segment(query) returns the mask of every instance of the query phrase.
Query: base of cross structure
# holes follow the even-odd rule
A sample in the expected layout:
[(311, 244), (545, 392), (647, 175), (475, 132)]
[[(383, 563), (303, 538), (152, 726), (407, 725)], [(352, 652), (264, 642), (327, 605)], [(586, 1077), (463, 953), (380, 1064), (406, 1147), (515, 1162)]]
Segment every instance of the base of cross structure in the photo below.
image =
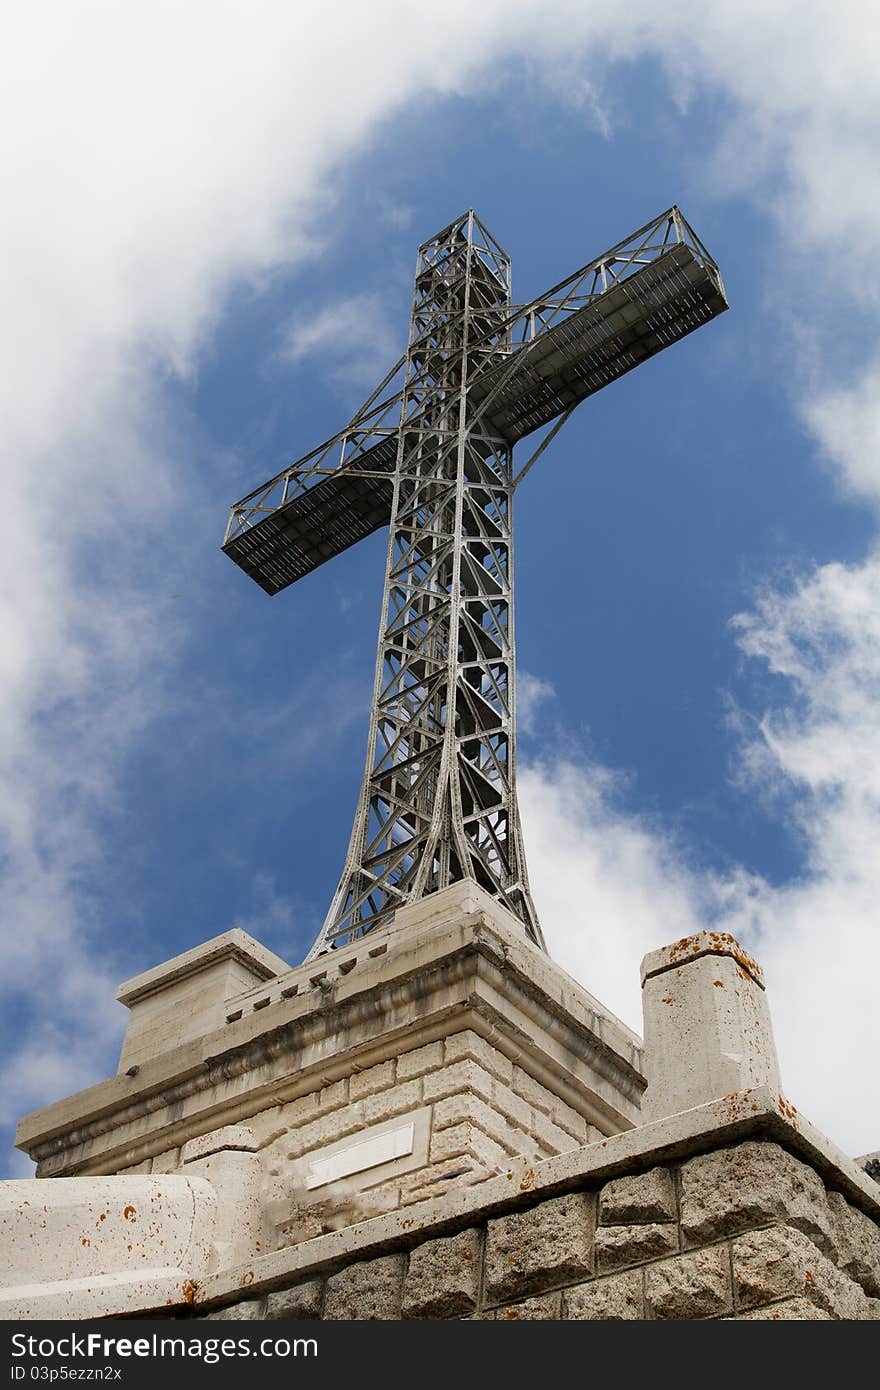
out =
[(281, 1318), (871, 1318), (880, 1310), (880, 1190), (863, 1163), (846, 1158), (782, 1095), (762, 972), (733, 937), (706, 931), (653, 952), (642, 963), (645, 1043), (524, 937), (519, 923), (474, 883), (465, 881), (401, 910), (390, 928), (293, 970), (242, 931), (230, 931), (127, 982), (118, 992), (130, 1011), (119, 1074), (22, 1120), (17, 1141), (38, 1163), (39, 1180), (0, 1184), (0, 1238), (10, 1255), (0, 1317), (84, 1318), (150, 1312), (170, 1317)]

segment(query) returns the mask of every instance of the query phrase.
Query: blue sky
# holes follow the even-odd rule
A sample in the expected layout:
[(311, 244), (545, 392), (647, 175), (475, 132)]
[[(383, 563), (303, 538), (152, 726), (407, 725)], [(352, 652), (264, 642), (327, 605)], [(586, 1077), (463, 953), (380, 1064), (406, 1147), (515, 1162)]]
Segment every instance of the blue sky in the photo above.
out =
[(873, 267), (880, 221), (875, 141), (880, 104), (876, 31), (861, 4), (761, 3), (635, 5), (623, 36), (612, 5), (453, 4), (442, 35), (411, 5), (371, 5), (266, 5), (258, 26), (243, 6), (204, 7), (57, 5), (50, 44), (40, 14), (21, 16), (5, 127), (13, 208), (4, 260), (7, 531), (1, 626), (4, 1125), (10, 1174), (29, 1170), (10, 1150), (15, 1117), (114, 1072), (126, 1013), (112, 998), (118, 981), (236, 924), (296, 964), (314, 939), (341, 869), (362, 770), (386, 542), (380, 534), (271, 601), (219, 552), (229, 504), (344, 424), (404, 346), (416, 245), (471, 205), (512, 255), (515, 300), (532, 297), (676, 201), (720, 264), (732, 310), (581, 407), (516, 495), (516, 560), (522, 810), (534, 893), (552, 955), (638, 1029), (638, 963), (644, 952), (711, 921), (738, 933), (765, 964), (787, 1093), (849, 1153), (877, 1148), (873, 1074), (880, 807), (880, 571), (875, 548), (880, 472), (880, 380)]

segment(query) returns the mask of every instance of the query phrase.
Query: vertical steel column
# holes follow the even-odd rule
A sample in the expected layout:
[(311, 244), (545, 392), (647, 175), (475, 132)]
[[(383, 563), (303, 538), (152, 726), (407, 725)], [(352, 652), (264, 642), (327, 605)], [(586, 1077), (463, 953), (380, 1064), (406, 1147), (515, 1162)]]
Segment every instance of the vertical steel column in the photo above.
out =
[(521, 919), (529, 939), (544, 945), (528, 886), (514, 780), (515, 759), (512, 504), (514, 482), (511, 446), (470, 423), (468, 377), (489, 356), (507, 355), (511, 346), (503, 323), (510, 304), (510, 260), (471, 211), (419, 248), (365, 776), (343, 873), (323, 928), (308, 958), (350, 942), (391, 916), (398, 907), (467, 877), (473, 878)]

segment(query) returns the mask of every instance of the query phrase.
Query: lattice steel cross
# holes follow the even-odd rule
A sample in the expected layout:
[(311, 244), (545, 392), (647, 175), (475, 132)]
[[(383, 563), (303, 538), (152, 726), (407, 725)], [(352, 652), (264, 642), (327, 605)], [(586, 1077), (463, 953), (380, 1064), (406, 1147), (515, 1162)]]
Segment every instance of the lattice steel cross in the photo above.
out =
[[(276, 593), (383, 525), (391, 525), (364, 782), (342, 877), (310, 957), (350, 942), (391, 917), (398, 907), (463, 878), (473, 878), (518, 917), (532, 942), (544, 945), (528, 882), (516, 795), (512, 511), (514, 489), (578, 403), (727, 308), (721, 272), (675, 206), (526, 306), (510, 306), (510, 259), (471, 210), (419, 247), (408, 349), (346, 428), (232, 507), (223, 550), (270, 595)], [(528, 460), (515, 472), (514, 443), (544, 426), (551, 426)]]

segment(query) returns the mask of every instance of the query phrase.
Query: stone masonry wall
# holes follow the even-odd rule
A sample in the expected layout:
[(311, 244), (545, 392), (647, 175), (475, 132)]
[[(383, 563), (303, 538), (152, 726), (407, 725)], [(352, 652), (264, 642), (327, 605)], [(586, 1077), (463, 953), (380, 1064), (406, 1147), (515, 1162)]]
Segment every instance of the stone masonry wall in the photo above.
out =
[[(332, 1225), (360, 1219), (445, 1194), (454, 1186), (472, 1185), (502, 1172), (514, 1155), (538, 1162), (604, 1137), (585, 1118), (474, 1031), (466, 1030), (403, 1053), (252, 1117), (248, 1122), (260, 1144), (267, 1180), (274, 1180), (281, 1190), (299, 1160), (317, 1156), (329, 1146), (350, 1137), (354, 1141), (375, 1125), (428, 1108), (428, 1146), (423, 1164), (386, 1177), (381, 1168), (359, 1176), (354, 1200), (347, 1188), (337, 1201), (332, 1189), (320, 1189), (310, 1198), (298, 1190), (306, 1205), (295, 1210), (279, 1238), (281, 1244), (320, 1233), (326, 1220)], [(187, 1160), (186, 1146), (170, 1151), (125, 1172), (173, 1172)]]
[(836, 1192), (827, 1190), (814, 1169), (769, 1140), (753, 1140), (558, 1195), (434, 1239), (401, 1240), (399, 1248), (300, 1279), (294, 1284), (199, 1314), (212, 1319), (376, 1319), (427, 1318), (632, 1320), (637, 1319), (867, 1319), (880, 1317), (880, 1227)]
[(453, 1181), (478, 1182), (504, 1169), (512, 1155), (538, 1160), (573, 1149), (601, 1137), (586, 1120), (470, 1029), (370, 1067), (328, 1087), (280, 1107), (263, 1122), (285, 1129), (266, 1154), (268, 1163), (295, 1160), (372, 1125), (430, 1107), (430, 1135), (426, 1163), (415, 1171), (369, 1188), (371, 1211), (389, 1210), (443, 1194)]

